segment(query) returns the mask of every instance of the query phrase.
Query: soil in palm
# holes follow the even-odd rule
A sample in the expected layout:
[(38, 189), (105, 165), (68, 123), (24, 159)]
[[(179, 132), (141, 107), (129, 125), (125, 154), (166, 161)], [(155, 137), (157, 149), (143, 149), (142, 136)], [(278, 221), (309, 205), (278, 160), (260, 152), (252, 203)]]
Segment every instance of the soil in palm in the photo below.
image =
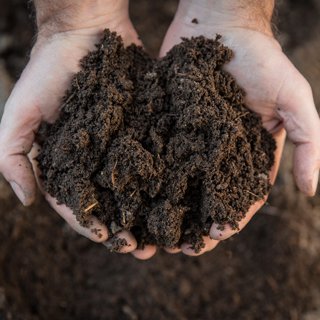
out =
[(203, 245), (202, 236), (208, 235), (211, 224), (230, 225), (235, 228), (253, 203), (263, 198), (270, 190), (269, 173), (274, 161), (275, 142), (272, 137), (262, 126), (261, 119), (244, 105), (244, 92), (236, 83), (232, 76), (223, 70), (223, 66), (232, 59), (232, 51), (220, 42), (220, 35), (213, 39), (201, 38), (185, 39), (160, 60), (151, 59), (141, 48), (134, 45), (125, 48), (120, 37), (106, 29), (95, 51), (88, 54), (81, 62), (81, 71), (75, 75), (62, 103), (60, 118), (53, 124), (43, 124), (37, 137), (42, 148), (38, 158), (45, 190), (62, 203), (71, 208), (81, 224), (90, 227), (88, 222), (91, 215), (98, 217), (108, 228), (112, 237), (122, 230), (130, 230), (136, 237), (140, 247), (146, 244), (154, 244), (164, 247), (175, 247), (186, 241), (198, 252)]

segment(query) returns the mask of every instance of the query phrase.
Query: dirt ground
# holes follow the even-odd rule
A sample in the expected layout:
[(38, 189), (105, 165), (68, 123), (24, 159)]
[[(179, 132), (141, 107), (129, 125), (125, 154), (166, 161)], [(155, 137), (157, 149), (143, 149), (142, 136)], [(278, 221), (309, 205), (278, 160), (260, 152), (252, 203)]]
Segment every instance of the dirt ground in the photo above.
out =
[[(220, 320), (249, 319), (269, 319), (320, 320), (320, 195), (308, 200), (295, 189), (291, 174), (292, 145), (287, 144), (280, 173), (268, 204), (240, 234), (225, 242), (212, 252), (197, 258), (190, 258), (182, 255), (172, 256), (159, 251), (154, 259), (145, 262), (137, 261), (130, 256), (108, 253), (103, 246), (94, 244), (74, 233), (41, 199), (31, 208), (23, 208), (0, 176), (0, 320), (77, 319), (179, 319), (216, 319)], [(319, 0), (293, 1), (286, 0), (280, 4), (277, 15), (278, 23), (278, 36), (289, 56), (310, 82), (314, 90), (317, 105), (320, 109), (320, 4)], [(33, 23), (25, 0), (0, 0), (0, 115), (5, 98), (26, 62), (32, 41)], [(176, 1), (162, 1), (134, 0), (132, 6), (134, 21), (150, 51), (155, 53), (176, 6)]]

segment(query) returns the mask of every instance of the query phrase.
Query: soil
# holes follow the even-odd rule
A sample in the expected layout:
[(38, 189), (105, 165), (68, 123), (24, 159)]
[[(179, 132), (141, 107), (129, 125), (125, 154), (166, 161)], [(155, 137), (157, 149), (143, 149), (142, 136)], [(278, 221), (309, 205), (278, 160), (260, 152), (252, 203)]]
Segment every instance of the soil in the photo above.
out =
[(40, 130), (39, 141), (42, 148), (38, 158), (45, 190), (52, 196), (72, 209), (82, 225), (87, 226), (91, 215), (98, 217), (108, 228), (112, 236), (123, 230), (130, 230), (136, 236), (139, 245), (152, 244), (172, 248), (188, 242), (198, 253), (203, 246), (202, 236), (207, 235), (213, 222), (222, 226), (228, 224), (235, 228), (253, 203), (264, 198), (270, 188), (268, 174), (274, 162), (275, 143), (272, 137), (263, 127), (259, 117), (244, 107), (244, 93), (237, 85), (231, 75), (222, 70), (222, 66), (231, 60), (233, 52), (219, 42), (220, 36), (213, 40), (202, 37), (187, 39), (175, 47), (162, 60), (153, 60), (140, 48), (134, 45), (125, 48), (120, 37), (106, 30), (96, 50), (87, 55), (81, 63), (82, 69), (73, 79), (71, 88), (64, 97), (59, 119), (53, 124), (44, 124)]
[[(41, 199), (31, 208), (22, 207), (5, 181), (0, 175), (0, 320), (84, 320), (116, 319), (123, 320), (167, 319), (184, 320), (188, 319), (247, 320), (265, 319), (284, 320), (320, 320), (320, 195), (310, 200), (299, 194), (292, 179), (292, 147), (287, 143), (277, 181), (271, 192), (268, 203), (251, 221), (241, 233), (228, 241), (224, 241), (212, 252), (193, 259), (180, 254), (172, 256), (159, 251), (153, 259), (143, 262), (135, 260), (129, 255), (112, 254), (106, 251), (104, 246), (94, 244), (78, 235)], [(319, 43), (320, 11), (317, 0), (285, 0), (279, 10), (280, 33), (285, 45), (284, 50), (311, 83), (320, 110), (320, 97), (318, 81), (320, 48)], [(11, 77), (17, 78), (26, 62), (32, 42), (32, 20), (28, 19), (27, 0), (0, 0), (0, 37), (12, 38), (6, 50), (0, 52), (0, 59)], [(135, 0), (130, 2), (134, 22), (148, 50), (156, 54), (178, 1), (161, 1)]]

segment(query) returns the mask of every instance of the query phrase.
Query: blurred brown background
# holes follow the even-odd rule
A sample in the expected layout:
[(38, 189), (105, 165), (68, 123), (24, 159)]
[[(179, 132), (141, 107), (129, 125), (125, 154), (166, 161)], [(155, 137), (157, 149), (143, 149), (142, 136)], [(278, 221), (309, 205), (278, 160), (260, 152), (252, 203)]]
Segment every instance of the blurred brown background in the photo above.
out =
[[(320, 320), (320, 196), (308, 200), (297, 191), (291, 176), (291, 164), (292, 146), (287, 144), (283, 158), (281, 171), (267, 206), (259, 212), (246, 229), (239, 235), (223, 243), (214, 251), (198, 258), (189, 258), (182, 255), (172, 256), (159, 252), (155, 258), (146, 262), (135, 261), (132, 257), (108, 253), (103, 246), (93, 244), (77, 235), (41, 200), (31, 208), (22, 208), (0, 175), (0, 319), (49, 319), (131, 319), (222, 319), (273, 319)], [(275, 15), (277, 35), (287, 54), (312, 85), (317, 105), (320, 109), (320, 0), (280, 0)], [(25, 0), (0, 0), (0, 116), (7, 96), (27, 61), (33, 40), (34, 28), (31, 5)], [(132, 18), (149, 51), (156, 54), (166, 29), (175, 11), (177, 1), (163, 1), (131, 0)]]

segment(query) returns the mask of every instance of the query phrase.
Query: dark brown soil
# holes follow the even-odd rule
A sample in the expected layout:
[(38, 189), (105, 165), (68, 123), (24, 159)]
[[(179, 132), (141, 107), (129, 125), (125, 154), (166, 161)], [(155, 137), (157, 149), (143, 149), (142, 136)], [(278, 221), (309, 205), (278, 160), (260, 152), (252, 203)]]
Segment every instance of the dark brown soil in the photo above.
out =
[[(43, 201), (29, 208), (22, 207), (0, 175), (0, 320), (99, 320), (106, 319), (135, 320), (163, 319), (170, 320), (208, 319), (227, 320), (255, 320), (262, 319), (285, 320), (320, 320), (320, 195), (308, 200), (299, 194), (292, 179), (292, 148), (287, 143), (277, 181), (271, 192), (267, 205), (257, 214), (243, 231), (232, 239), (223, 242), (212, 252), (193, 259), (180, 254), (172, 256), (159, 251), (153, 259), (144, 262), (138, 261), (129, 255), (112, 254), (106, 251), (104, 246), (96, 245), (78, 235)], [(318, 70), (316, 66), (320, 52), (318, 37), (320, 9), (310, 6), (318, 0), (285, 0), (279, 12), (281, 35), (285, 40), (285, 51), (298, 67), (310, 81), (319, 102)], [(16, 78), (24, 66), (32, 41), (32, 21), (27, 19), (27, 0), (0, 0), (0, 37), (5, 36), (13, 39), (6, 51), (0, 54), (0, 60), (4, 62), (11, 76)], [(130, 3), (135, 24), (148, 50), (155, 54), (160, 46), (162, 37), (172, 17), (177, 1), (134, 0)], [(296, 48), (304, 56), (297, 55)], [(308, 49), (305, 45), (310, 41)]]
[(208, 235), (212, 222), (222, 225), (229, 224), (235, 228), (253, 203), (263, 198), (270, 189), (268, 174), (274, 160), (275, 143), (271, 136), (262, 126), (260, 118), (244, 107), (244, 94), (229, 74), (222, 70), (222, 66), (232, 58), (232, 52), (219, 42), (219, 36), (214, 40), (199, 37), (184, 41), (173, 49), (160, 61), (153, 60), (134, 44), (126, 49), (117, 34), (106, 31), (96, 50), (82, 60), (82, 69), (73, 79), (71, 88), (64, 97), (60, 119), (53, 125), (44, 124), (38, 135), (42, 150), (38, 158), (45, 189), (60, 202), (72, 208), (81, 224), (86, 225), (91, 214), (96, 216), (107, 225), (112, 236), (121, 230), (131, 230), (141, 246), (151, 244), (173, 248), (184, 242), (190, 243), (197, 252), (203, 246), (202, 235)]

